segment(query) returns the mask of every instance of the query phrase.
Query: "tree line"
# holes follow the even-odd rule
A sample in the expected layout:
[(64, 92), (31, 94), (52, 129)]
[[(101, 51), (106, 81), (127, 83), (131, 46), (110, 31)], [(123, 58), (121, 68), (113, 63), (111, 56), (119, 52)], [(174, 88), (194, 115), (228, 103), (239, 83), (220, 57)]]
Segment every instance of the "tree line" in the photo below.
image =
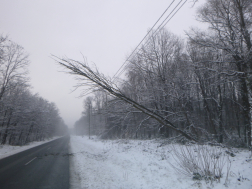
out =
[(67, 127), (62, 119), (59, 115), (59, 111), (54, 103), (51, 103), (41, 97), (37, 94), (31, 94), (28, 75), (28, 69), (29, 61), (28, 56), (23, 47), (22, 47), (9, 39), (1, 35), (0, 38), (0, 144), (23, 145), (33, 141), (40, 141), (56, 135), (64, 135), (67, 131)]
[(251, 119), (252, 75), (252, 42), (251, 38), (252, 28), (252, 0), (207, 0), (206, 4), (197, 11), (197, 19), (201, 22), (209, 25), (208, 29), (204, 31), (195, 28), (188, 31), (186, 39), (181, 39), (165, 29), (150, 33), (144, 44), (130, 60), (125, 69), (125, 78), (116, 84), (104, 76), (96, 70), (90, 68), (86, 62), (82, 63), (68, 59), (61, 59), (57, 61), (72, 73), (87, 81), (77, 79), (81, 82), (93, 83), (92, 87), (94, 94), (84, 100), (84, 107), (83, 116), (75, 124), (76, 131), (81, 134), (90, 132), (92, 134), (100, 135), (105, 138), (152, 138), (161, 136), (166, 137), (174, 137), (180, 134), (197, 141), (214, 141), (239, 146), (251, 146)]

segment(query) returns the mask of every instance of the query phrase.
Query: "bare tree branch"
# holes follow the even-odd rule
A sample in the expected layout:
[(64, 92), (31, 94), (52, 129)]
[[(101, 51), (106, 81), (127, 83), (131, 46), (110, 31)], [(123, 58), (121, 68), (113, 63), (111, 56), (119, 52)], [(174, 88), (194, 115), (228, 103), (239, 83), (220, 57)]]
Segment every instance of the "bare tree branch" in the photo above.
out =
[(92, 70), (88, 65), (86, 61), (82, 63), (74, 60), (61, 58), (54, 56), (53, 57), (57, 63), (58, 63), (62, 66), (67, 69), (69, 74), (77, 76), (78, 80), (82, 82), (83, 83), (92, 81), (94, 83), (89, 87), (98, 88), (102, 88), (110, 94), (120, 99), (129, 104), (135, 108), (139, 110), (145, 114), (158, 121), (160, 124), (172, 129), (176, 131), (186, 137), (187, 139), (197, 141), (193, 137), (189, 135), (182, 130), (175, 126), (175, 125), (165, 118), (157, 113), (138, 103), (125, 95), (120, 91), (120, 89), (114, 87), (112, 82), (111, 82), (105, 77), (96, 70), (96, 71)]

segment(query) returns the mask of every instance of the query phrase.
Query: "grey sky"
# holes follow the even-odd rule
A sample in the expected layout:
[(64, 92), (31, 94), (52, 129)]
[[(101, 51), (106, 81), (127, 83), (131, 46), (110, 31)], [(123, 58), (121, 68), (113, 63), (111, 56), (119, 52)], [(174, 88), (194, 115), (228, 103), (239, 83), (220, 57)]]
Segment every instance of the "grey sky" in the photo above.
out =
[[(112, 77), (124, 62), (127, 56), (137, 45), (171, 2), (173, 0), (1, 0), (0, 13), (0, 33), (9, 36), (9, 38), (20, 45), (22, 45), (29, 54), (31, 63), (29, 68), (32, 88), (33, 93), (39, 93), (43, 98), (56, 103), (64, 120), (68, 126), (72, 126), (76, 120), (80, 118), (81, 113), (83, 109), (82, 104), (83, 99), (78, 99), (79, 91), (70, 93), (76, 83), (73, 77), (60, 72), (61, 68), (50, 58), (50, 54), (61, 56), (66, 56), (73, 59), (82, 60), (81, 52), (88, 60), (90, 64), (94, 62), (101, 72)], [(195, 20), (195, 10), (202, 4), (203, 0), (192, 8), (192, 0), (189, 0), (185, 5), (172, 19), (165, 27), (172, 32), (184, 38), (184, 30), (188, 30), (190, 26), (195, 26), (198, 24)], [(173, 4), (174, 6), (180, 1), (176, 0)], [(172, 7), (168, 10), (172, 11)]]

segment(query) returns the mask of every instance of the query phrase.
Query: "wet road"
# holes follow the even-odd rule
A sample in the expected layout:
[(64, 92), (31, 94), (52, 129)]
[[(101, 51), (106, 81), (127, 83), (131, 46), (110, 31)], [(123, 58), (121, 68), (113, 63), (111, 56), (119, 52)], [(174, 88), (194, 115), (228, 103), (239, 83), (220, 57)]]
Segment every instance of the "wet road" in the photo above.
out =
[(69, 189), (69, 156), (68, 152), (69, 136), (65, 136), (60, 138), (42, 145), (33, 148), (5, 158), (0, 160), (0, 188), (3, 189)]

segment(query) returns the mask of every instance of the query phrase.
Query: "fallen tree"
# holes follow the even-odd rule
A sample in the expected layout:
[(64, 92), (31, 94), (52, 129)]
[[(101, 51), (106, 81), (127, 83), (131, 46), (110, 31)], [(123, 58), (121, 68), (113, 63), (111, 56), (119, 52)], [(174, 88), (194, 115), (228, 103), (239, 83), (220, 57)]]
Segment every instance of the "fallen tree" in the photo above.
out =
[(96, 69), (96, 70), (91, 69), (86, 60), (83, 61), (85, 62), (81, 62), (66, 58), (61, 58), (54, 56), (53, 55), (54, 60), (66, 69), (69, 74), (76, 76), (76, 80), (79, 82), (76, 86), (77, 88), (85, 86), (89, 86), (92, 90), (101, 88), (106, 91), (111, 95), (120, 99), (129, 104), (135, 108), (159, 122), (160, 124), (173, 130), (179, 133), (183, 136), (190, 140), (197, 141), (194, 137), (189, 135), (189, 134), (177, 127), (172, 123), (164, 117), (156, 112), (142, 105), (123, 94), (117, 86), (108, 79)]

